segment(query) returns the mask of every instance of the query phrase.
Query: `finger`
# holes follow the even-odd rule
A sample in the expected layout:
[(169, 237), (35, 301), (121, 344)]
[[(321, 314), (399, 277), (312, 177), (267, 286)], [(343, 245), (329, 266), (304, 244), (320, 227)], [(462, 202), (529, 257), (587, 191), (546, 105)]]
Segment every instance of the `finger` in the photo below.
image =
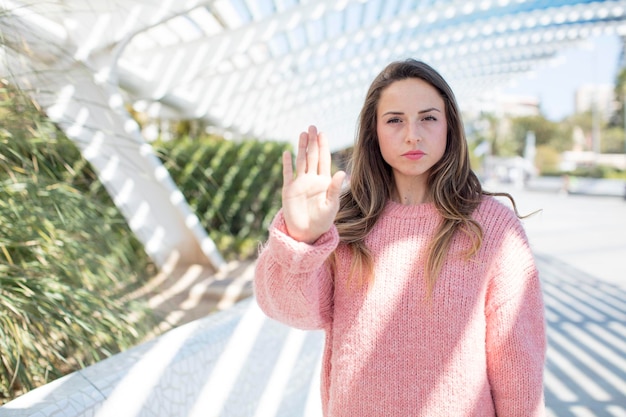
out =
[(331, 156), (329, 148), (328, 142), (324, 133), (320, 133), (318, 136), (319, 139), (318, 144), (319, 152), (318, 173), (321, 175), (330, 176), (331, 170)]
[(307, 168), (307, 172), (317, 173), (318, 167), (319, 157), (318, 134), (317, 130), (315, 126), (310, 126), (308, 130), (308, 145), (306, 151)]
[(292, 159), (291, 152), (285, 150), (282, 155), (283, 173), (283, 187), (290, 184), (293, 180), (293, 172)]
[(298, 148), (296, 158), (296, 172), (298, 176), (306, 172), (307, 168), (307, 148), (309, 140), (308, 139), (308, 135), (306, 132), (302, 132), (299, 137)]
[(332, 176), (331, 183), (328, 189), (327, 193), (327, 197), (328, 201), (333, 202), (338, 202), (342, 191), (344, 181), (346, 177), (346, 173), (343, 171), (338, 171)]

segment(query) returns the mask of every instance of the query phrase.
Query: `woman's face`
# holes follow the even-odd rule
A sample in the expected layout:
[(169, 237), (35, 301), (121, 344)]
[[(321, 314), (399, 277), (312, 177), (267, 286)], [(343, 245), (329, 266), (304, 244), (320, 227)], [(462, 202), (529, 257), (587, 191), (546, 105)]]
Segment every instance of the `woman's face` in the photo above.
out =
[(435, 88), (423, 80), (416, 78), (411, 78), (395, 81), (383, 90), (377, 108), (377, 131), (380, 149), (384, 160), (392, 167), (397, 188), (410, 184), (412, 189), (416, 184), (425, 185), (427, 180), (429, 171), (443, 156), (446, 148), (447, 132), (447, 120), (445, 112), (445, 103)]

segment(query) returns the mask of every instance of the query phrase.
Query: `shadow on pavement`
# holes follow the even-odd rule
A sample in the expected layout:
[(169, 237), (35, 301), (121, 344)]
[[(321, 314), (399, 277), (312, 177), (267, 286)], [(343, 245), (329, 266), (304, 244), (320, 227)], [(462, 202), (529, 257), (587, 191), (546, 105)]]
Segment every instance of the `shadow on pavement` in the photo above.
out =
[(545, 379), (546, 404), (551, 415), (562, 417), (593, 416), (626, 416), (626, 290), (617, 286), (597, 279), (565, 263), (546, 256), (536, 255), (537, 263), (541, 276), (545, 301), (549, 343)]

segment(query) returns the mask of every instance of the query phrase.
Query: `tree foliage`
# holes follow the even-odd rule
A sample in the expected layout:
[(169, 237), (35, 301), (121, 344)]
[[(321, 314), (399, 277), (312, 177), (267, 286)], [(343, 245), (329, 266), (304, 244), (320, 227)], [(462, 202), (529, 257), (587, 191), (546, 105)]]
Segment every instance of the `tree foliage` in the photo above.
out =
[(626, 97), (626, 68), (622, 68), (618, 73), (617, 78), (616, 76), (614, 91), (616, 103), (617, 104), (614, 112), (610, 119), (609, 123), (610, 127), (619, 127), (623, 128), (626, 126), (624, 119), (625, 110), (624, 109)]
[(515, 143), (516, 154), (522, 156), (528, 132), (533, 132), (535, 136), (536, 146), (549, 146), (559, 152), (570, 149), (572, 144), (571, 135), (571, 130), (558, 123), (549, 120), (542, 115), (519, 117), (511, 119), (511, 136), (510, 140)]

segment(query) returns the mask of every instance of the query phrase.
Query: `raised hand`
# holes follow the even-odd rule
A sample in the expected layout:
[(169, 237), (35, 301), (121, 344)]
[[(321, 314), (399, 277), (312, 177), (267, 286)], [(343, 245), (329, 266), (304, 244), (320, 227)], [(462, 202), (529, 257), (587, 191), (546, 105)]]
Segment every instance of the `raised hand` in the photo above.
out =
[(331, 158), (327, 140), (323, 134), (318, 134), (316, 126), (310, 126), (307, 132), (300, 133), (296, 162), (296, 176), (293, 175), (292, 158), (290, 151), (283, 152), (283, 173), (282, 206), (288, 234), (296, 240), (310, 244), (314, 242), (324, 233), (329, 230), (339, 209), (339, 199), (343, 182), (346, 175), (344, 171), (338, 171), (331, 177)]

